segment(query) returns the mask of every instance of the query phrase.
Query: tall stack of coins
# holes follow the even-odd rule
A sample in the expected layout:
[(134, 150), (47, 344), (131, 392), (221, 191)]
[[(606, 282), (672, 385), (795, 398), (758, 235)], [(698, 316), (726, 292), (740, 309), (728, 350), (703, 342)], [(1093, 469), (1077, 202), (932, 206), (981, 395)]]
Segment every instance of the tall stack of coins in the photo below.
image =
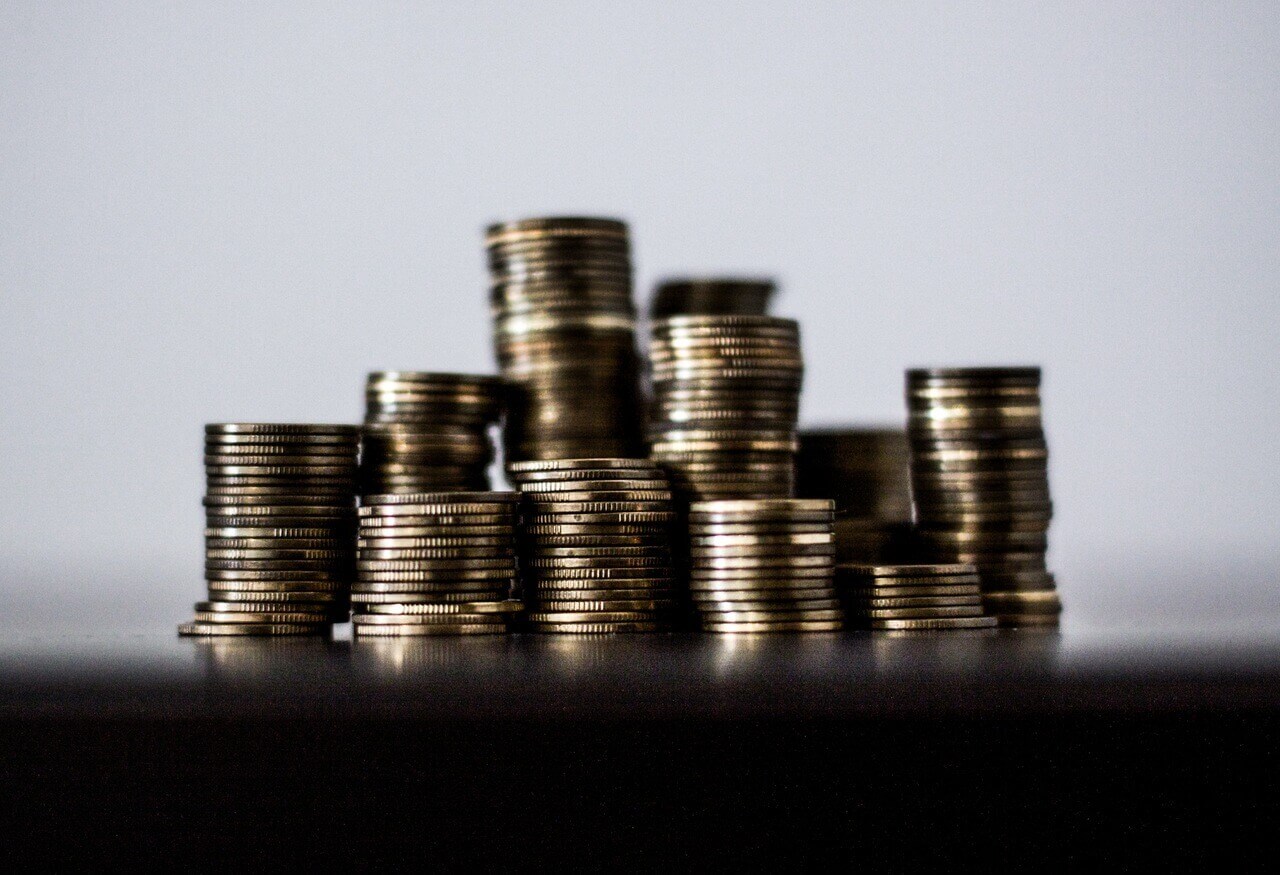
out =
[(679, 315), (766, 315), (776, 287), (771, 279), (721, 277), (717, 278), (688, 278), (668, 280), (658, 285), (651, 300), (650, 315), (655, 319)]
[(1040, 369), (1035, 367), (916, 369), (907, 373), (908, 424), (912, 443), (912, 485), (920, 538), (936, 561), (970, 563), (979, 568), (985, 602), (1003, 625), (1056, 625), (1061, 608), (1053, 576), (1046, 569), (1047, 532), (1052, 513), (1047, 473), (1047, 447), (1041, 422)]
[(966, 564), (921, 564), (897, 565), (841, 564), (836, 569), (836, 588), (845, 609), (850, 628), (905, 631), (931, 631), (992, 628), (997, 625), (994, 617), (984, 615), (979, 576), (976, 568)]
[(865, 562), (878, 563), (908, 560), (914, 550), (909, 468), (910, 454), (906, 430), (899, 428), (827, 428), (801, 431), (797, 468), (797, 496), (808, 498), (830, 497), (836, 502), (835, 530), (838, 560), (842, 562)]
[(640, 363), (635, 347), (635, 314), (628, 237), (624, 222), (589, 218), (542, 218), (492, 225), (486, 239), (492, 282), (491, 295), (497, 357), (509, 390), (504, 432), (505, 457), (508, 462), (537, 459), (637, 456), (641, 449)]
[(366, 496), (359, 511), (358, 578), (352, 589), (355, 631), (362, 636), (405, 636), (506, 633), (509, 615), (522, 607), (509, 599), (516, 572), (515, 533), (519, 495), (513, 492), (477, 491)]
[(667, 470), (677, 491), (688, 500), (789, 497), (793, 494), (795, 454), (798, 446), (795, 430), (803, 371), (798, 326), (794, 320), (763, 316), (680, 316), (655, 321), (650, 351), (653, 395), (648, 426), (652, 457)]
[(456, 374), (393, 371), (370, 373), (366, 391), (367, 406), (361, 462), (361, 493), (367, 495), (445, 491), (481, 491), (489, 489), (488, 468), (495, 454), (489, 428), (499, 420), (502, 408), (502, 384), (497, 377)]
[(343, 425), (232, 423), (205, 426), (206, 497), (206, 575), (209, 600), (196, 605), (194, 621), (178, 627), (183, 635), (264, 635), (313, 634), (329, 631), (334, 621), (345, 621), (355, 556), (353, 539), (359, 427)]
[(660, 631), (671, 627), (675, 605), (670, 533), (675, 516), (670, 488), (664, 473), (650, 460), (633, 458), (599, 458), (517, 462), (510, 466), (510, 474), (525, 497), (520, 558), (530, 627), (533, 631), (559, 633), (598, 633)]
[(694, 502), (689, 509), (690, 554), (690, 591), (702, 630), (717, 632), (789, 632), (836, 631), (842, 628), (842, 615), (833, 587), (834, 549), (832, 526), (834, 504), (828, 500), (777, 499)]

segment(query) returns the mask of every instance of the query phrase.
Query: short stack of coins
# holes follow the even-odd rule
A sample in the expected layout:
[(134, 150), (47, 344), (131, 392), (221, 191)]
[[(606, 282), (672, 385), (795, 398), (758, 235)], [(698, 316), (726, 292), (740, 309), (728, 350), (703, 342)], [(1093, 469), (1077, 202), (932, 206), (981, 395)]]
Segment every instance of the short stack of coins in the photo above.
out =
[(1046, 568), (1047, 533), (1052, 513), (1047, 473), (1047, 447), (1041, 421), (1040, 369), (1035, 367), (924, 369), (907, 372), (908, 425), (912, 444), (912, 485), (919, 535), (928, 553), (938, 561), (972, 563), (979, 570), (985, 602), (1002, 626), (1056, 626), (1061, 608), (1053, 576)]
[(206, 574), (208, 601), (196, 604), (194, 621), (178, 627), (183, 635), (279, 635), (327, 633), (334, 622), (345, 622), (355, 556), (354, 543), (355, 503), (359, 430), (358, 426), (249, 423), (211, 424), (205, 427), (206, 505)]
[(650, 317), (656, 319), (679, 315), (766, 315), (776, 287), (771, 279), (717, 277), (713, 278), (687, 278), (667, 280), (657, 286), (650, 304)]
[(361, 494), (368, 495), (446, 491), (481, 491), (490, 489), (488, 469), (495, 455), (490, 429), (499, 420), (502, 409), (502, 383), (497, 377), (456, 374), (390, 371), (370, 373), (366, 385), (367, 408), (361, 459)]
[(636, 456), (641, 450), (640, 362), (635, 345), (635, 313), (627, 227), (618, 220), (588, 218), (541, 218), (494, 225), (488, 228), (486, 240), (492, 282), (491, 297), (497, 358), (508, 389), (503, 451), (507, 462), (540, 459)]
[(705, 631), (725, 633), (839, 631), (842, 627), (842, 613), (833, 588), (834, 553), (833, 504), (830, 500), (774, 499), (770, 500), (725, 500), (691, 503), (689, 511), (690, 593), (700, 626)]
[(915, 553), (910, 486), (910, 452), (906, 431), (901, 428), (824, 428), (801, 431), (797, 468), (796, 495), (807, 498), (830, 497), (836, 502), (835, 529), (838, 561), (873, 563), (908, 561)]
[(987, 629), (997, 626), (996, 618), (984, 614), (979, 575), (975, 566), (964, 564), (910, 564), (898, 565), (842, 564), (835, 569), (836, 589), (845, 611), (849, 628), (902, 632)]
[(509, 465), (509, 474), (525, 497), (520, 546), (520, 561), (529, 628), (534, 632), (571, 633), (650, 632), (671, 629), (676, 605), (671, 550), (671, 533), (675, 515), (669, 483), (663, 473), (651, 460), (634, 458), (601, 458), (528, 461)]
[(360, 636), (392, 637), (438, 635), (497, 634), (508, 632), (509, 617), (523, 606), (509, 598), (516, 573), (515, 536), (519, 495), (513, 492), (476, 491), (366, 496), (359, 511), (358, 577), (352, 589), (354, 631)]
[(667, 471), (676, 490), (688, 501), (789, 497), (793, 494), (798, 406), (803, 374), (798, 325), (794, 320), (764, 316), (680, 316), (654, 321), (650, 357), (653, 396), (647, 430), (653, 458)]

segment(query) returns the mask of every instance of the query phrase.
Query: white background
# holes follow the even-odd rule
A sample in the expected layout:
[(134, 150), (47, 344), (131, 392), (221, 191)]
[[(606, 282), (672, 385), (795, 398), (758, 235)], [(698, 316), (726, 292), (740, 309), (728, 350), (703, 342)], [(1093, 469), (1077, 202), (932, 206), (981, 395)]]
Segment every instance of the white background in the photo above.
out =
[(85, 602), (128, 612), (142, 604), (178, 619), (201, 594), (201, 424), (221, 420), (358, 421), (364, 372), (380, 367), (492, 372), (480, 229), (490, 220), (554, 213), (616, 214), (631, 222), (642, 299), (658, 276), (683, 271), (775, 273), (785, 286), (777, 310), (802, 320), (808, 371), (803, 410), (808, 423), (899, 421), (903, 367), (915, 364), (1042, 363), (1056, 505), (1052, 556), (1072, 617), (1123, 623), (1135, 604), (1209, 612), (1280, 606), (1277, 594), (1280, 394), (1280, 16), (1274, 3), (595, 3), (3, 3), (0, 16), (0, 596), (9, 611)]

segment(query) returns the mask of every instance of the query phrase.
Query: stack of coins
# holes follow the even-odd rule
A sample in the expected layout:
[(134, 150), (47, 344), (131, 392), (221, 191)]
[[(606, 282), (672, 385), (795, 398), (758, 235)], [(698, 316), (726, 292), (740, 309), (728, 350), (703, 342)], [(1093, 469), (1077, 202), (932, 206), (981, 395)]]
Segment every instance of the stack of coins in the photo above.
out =
[(487, 233), (496, 352), (503, 376), (508, 382), (508, 404), (504, 430), (504, 449), (507, 462), (540, 459), (636, 456), (641, 448), (640, 364), (635, 347), (635, 319), (627, 228), (620, 220), (586, 218), (542, 218), (492, 225)]
[(196, 604), (194, 621), (178, 627), (183, 635), (274, 635), (323, 633), (346, 618), (350, 582), (353, 575), (355, 502), (359, 430), (358, 426), (234, 423), (205, 426), (206, 497), (206, 571), (208, 601)]
[(768, 316), (680, 316), (655, 321), (652, 331), (651, 360), (653, 395), (648, 426), (652, 457), (666, 469), (677, 491), (687, 500), (704, 500), (790, 497), (793, 493), (795, 455), (798, 445), (795, 432), (803, 370), (797, 322)]
[(984, 615), (979, 576), (976, 567), (966, 564), (921, 564), (899, 565), (841, 564), (836, 569), (836, 588), (851, 628), (902, 631), (932, 631), (993, 628), (997, 624), (995, 617)]
[(690, 556), (690, 591), (702, 630), (714, 632), (803, 632), (836, 631), (842, 628), (842, 614), (833, 589), (834, 548), (832, 526), (834, 505), (828, 500), (777, 499), (695, 502), (689, 508)]
[(830, 497), (836, 502), (835, 529), (838, 561), (878, 563), (908, 561), (916, 550), (913, 537), (909, 445), (905, 429), (879, 428), (846, 429), (826, 428), (801, 432), (797, 471), (797, 496), (808, 498)]
[(367, 406), (361, 462), (361, 494), (369, 495), (445, 491), (482, 491), (490, 488), (488, 468), (495, 454), (489, 428), (499, 420), (502, 407), (502, 383), (497, 377), (456, 374), (393, 371), (369, 373), (366, 392)]
[(650, 312), (651, 318), (658, 319), (678, 315), (766, 315), (776, 287), (771, 279), (722, 277), (724, 278), (687, 278), (665, 281), (658, 285), (651, 301)]
[(510, 474), (525, 497), (520, 558), (530, 629), (539, 632), (565, 633), (658, 632), (671, 627), (675, 605), (670, 533), (675, 516), (670, 487), (664, 474), (651, 460), (632, 458), (602, 458), (528, 461), (510, 465)]
[(1047, 447), (1041, 422), (1040, 369), (1034, 367), (911, 370), (907, 376), (908, 423), (912, 444), (912, 485), (920, 539), (936, 561), (972, 563), (978, 567), (987, 604), (1003, 625), (1056, 625), (1061, 608), (1053, 576), (1046, 569), (1047, 532), (1052, 513), (1047, 474)]
[(477, 491), (366, 496), (359, 511), (358, 578), (352, 589), (355, 632), (363, 636), (398, 636), (494, 634), (508, 631), (508, 617), (523, 606), (509, 599), (516, 572), (515, 533), (519, 496), (513, 492)]

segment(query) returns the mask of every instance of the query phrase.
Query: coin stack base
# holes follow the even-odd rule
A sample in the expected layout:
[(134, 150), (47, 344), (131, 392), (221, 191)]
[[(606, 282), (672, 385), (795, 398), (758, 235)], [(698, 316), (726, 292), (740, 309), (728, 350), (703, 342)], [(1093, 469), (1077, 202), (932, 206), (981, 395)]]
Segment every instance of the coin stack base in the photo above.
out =
[(775, 499), (771, 500), (726, 500), (692, 503), (689, 511), (690, 593), (702, 630), (725, 633), (808, 632), (839, 631), (843, 626), (842, 615), (832, 584), (834, 557), (833, 506), (830, 500)]
[(510, 476), (524, 495), (520, 560), (525, 596), (529, 604), (528, 627), (535, 632), (588, 634), (669, 631), (677, 608), (671, 552), (671, 529), (675, 516), (668, 479), (651, 460), (632, 458), (603, 458), (529, 461), (509, 465)]
[(510, 618), (524, 609), (520, 602), (510, 598), (516, 570), (515, 527), (519, 496), (512, 492), (477, 491), (398, 494), (365, 497), (359, 511), (358, 578), (352, 589), (354, 631), (358, 637), (385, 637), (504, 634), (509, 631)]
[(179, 634), (195, 636), (282, 636), (328, 634), (334, 622), (346, 621), (350, 580), (353, 575), (356, 465), (360, 429), (354, 426), (251, 423), (208, 424), (205, 430), (206, 497), (206, 570), (207, 600), (196, 604), (193, 621), (179, 625)]
[(975, 567), (964, 564), (922, 564), (896, 565), (842, 564), (835, 569), (836, 588), (850, 628), (900, 632), (930, 632), (990, 629), (998, 625), (995, 618), (984, 614), (979, 575)]
[(508, 462), (541, 459), (636, 456), (641, 446), (640, 362), (635, 347), (635, 321), (628, 236), (625, 224), (616, 220), (588, 218), (541, 218), (494, 225), (487, 230), (486, 241), (493, 284), (491, 297), (497, 358), (508, 389), (503, 455)]
[(907, 373), (908, 424), (912, 447), (912, 482), (919, 538), (934, 561), (970, 563), (978, 567), (986, 606), (1005, 626), (1056, 626), (1061, 608), (1054, 579), (1046, 568), (1047, 533), (1052, 514), (1047, 471), (1048, 450), (1041, 422), (1040, 369), (1033, 367), (961, 368), (913, 370)]
[(389, 371), (369, 373), (366, 391), (367, 407), (361, 461), (361, 493), (369, 495), (445, 491), (485, 491), (489, 489), (488, 468), (495, 455), (489, 428), (499, 420), (502, 407), (502, 383), (497, 377), (455, 374)]
[(680, 316), (654, 321), (650, 351), (653, 394), (648, 425), (651, 455), (667, 471), (676, 490), (688, 501), (790, 497), (793, 493), (797, 442), (796, 425), (803, 372), (798, 325), (794, 320), (763, 316)]

